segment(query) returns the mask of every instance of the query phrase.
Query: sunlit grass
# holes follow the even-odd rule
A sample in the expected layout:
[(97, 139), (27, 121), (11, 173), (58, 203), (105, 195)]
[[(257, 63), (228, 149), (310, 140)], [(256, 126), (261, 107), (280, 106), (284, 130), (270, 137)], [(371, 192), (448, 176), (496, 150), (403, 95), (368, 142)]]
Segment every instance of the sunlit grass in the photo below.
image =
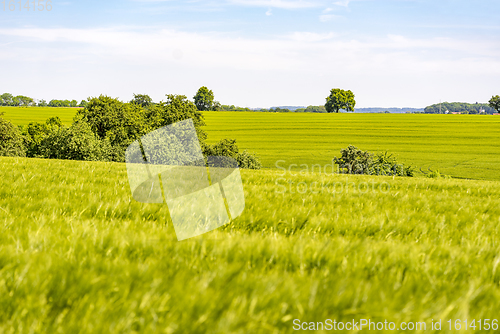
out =
[(311, 321), (364, 319), (398, 321), (429, 321), (433, 319), (495, 319), (500, 305), (500, 235), (500, 182), (307, 174), (282, 174), (278, 171), (242, 171), (246, 200), (245, 212), (233, 222), (213, 232), (178, 243), (165, 205), (139, 204), (131, 198), (125, 169), (123, 164), (8, 158), (0, 158), (0, 332), (65, 333), (79, 332), (84, 333), (293, 333), (293, 319)]

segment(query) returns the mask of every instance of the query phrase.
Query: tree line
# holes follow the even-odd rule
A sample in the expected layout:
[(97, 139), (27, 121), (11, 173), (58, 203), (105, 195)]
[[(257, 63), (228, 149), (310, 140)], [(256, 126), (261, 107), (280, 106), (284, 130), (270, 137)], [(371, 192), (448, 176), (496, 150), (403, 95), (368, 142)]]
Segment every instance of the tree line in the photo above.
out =
[(45, 100), (36, 100), (30, 97), (25, 96), (21, 95), (15, 96), (9, 93), (3, 93), (0, 97), (0, 106), (13, 106), (36, 107), (85, 107), (88, 101), (83, 100), (79, 103), (75, 100), (60, 100), (54, 99), (48, 102)]
[(472, 104), (468, 103), (456, 102), (448, 103), (450, 102), (445, 102), (437, 104), (434, 104), (425, 108), (424, 113), (431, 114), (457, 113), (466, 114), (479, 114), (483, 113), (488, 114), (498, 113), (500, 109), (499, 104), (500, 97), (498, 95), (492, 97), (488, 103), (478, 103)]
[(184, 120), (192, 118), (204, 156), (228, 156), (236, 160), (241, 168), (257, 169), (261, 168), (261, 163), (257, 157), (245, 151), (240, 151), (234, 139), (224, 139), (212, 145), (206, 143), (207, 135), (203, 129), (205, 123), (201, 105), (197, 105), (182, 95), (166, 95), (166, 100), (154, 104), (148, 95), (134, 94), (132, 101), (126, 102), (104, 95), (88, 98), (86, 106), (78, 110), (72, 124), (68, 127), (63, 125), (59, 117), (51, 117), (45, 123), (32, 122), (25, 126), (16, 126), (0, 117), (0, 156), (14, 156), (40, 158), (94, 161), (106, 161), (125, 162), (125, 151), (130, 144), (153, 130)]

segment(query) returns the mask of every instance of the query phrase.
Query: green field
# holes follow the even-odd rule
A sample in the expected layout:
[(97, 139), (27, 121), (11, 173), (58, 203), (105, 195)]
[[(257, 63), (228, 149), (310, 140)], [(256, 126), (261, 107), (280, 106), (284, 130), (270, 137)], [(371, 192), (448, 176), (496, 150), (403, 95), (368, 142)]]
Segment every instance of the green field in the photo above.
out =
[(66, 125), (70, 125), (76, 112), (79, 108), (63, 107), (58, 108), (52, 107), (10, 107), (0, 106), (0, 113), (4, 112), (3, 118), (11, 121), (15, 124), (20, 125), (26, 125), (32, 122), (45, 122), (48, 118), (58, 116), (62, 121)]
[(361, 149), (376, 152), (386, 151), (396, 154), (400, 161), (421, 168), (426, 172), (430, 168), (457, 178), (500, 180), (500, 116), (456, 115), (382, 114), (303, 114), (240, 112), (206, 112), (205, 116), (208, 127), (209, 140), (214, 141), (225, 137), (236, 138), (240, 147), (256, 153), (261, 159), (265, 167), (276, 168), (277, 160), (285, 160), (278, 165), (287, 167), (293, 164), (307, 164), (310, 170), (312, 164), (328, 165), (334, 156), (339, 156), (340, 149), (352, 144)]
[(219, 230), (181, 242), (176, 241), (166, 206), (158, 204), (139, 204), (131, 198), (124, 164), (9, 158), (0, 159), (0, 333), (292, 333), (295, 319), (311, 322), (333, 319), (340, 321), (367, 319), (394, 323), (424, 321), (430, 333), (431, 319), (442, 319), (444, 333), (449, 319), (499, 319), (500, 304), (500, 182), (334, 175), (282, 175), (272, 170), (242, 172), (247, 206), (242, 216)]
[[(334, 156), (339, 156), (340, 149), (352, 144), (364, 150), (375, 152), (388, 151), (397, 155), (400, 161), (421, 168), (427, 172), (429, 168), (457, 178), (500, 180), (500, 117), (487, 115), (430, 115), (406, 114), (301, 114), (242, 112), (205, 112), (209, 142), (214, 142), (223, 138), (236, 138), (240, 148), (258, 154), (266, 168), (276, 168), (277, 161), (282, 160), (278, 165), (284, 167), (305, 164), (311, 169), (313, 164), (328, 165)], [(23, 108), (1, 107), (0, 111), (5, 111), (4, 118), (12, 120), (15, 124), (26, 124), (30, 121), (43, 121), (50, 116), (58, 116), (69, 125), (75, 112), (75, 108)]]

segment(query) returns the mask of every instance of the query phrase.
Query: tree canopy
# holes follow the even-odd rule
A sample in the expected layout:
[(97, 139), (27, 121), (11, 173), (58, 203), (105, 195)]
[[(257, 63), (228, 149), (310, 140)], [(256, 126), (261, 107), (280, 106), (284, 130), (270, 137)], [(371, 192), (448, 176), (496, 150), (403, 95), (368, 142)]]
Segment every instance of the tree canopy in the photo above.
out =
[(489, 100), (489, 106), (494, 109), (498, 112), (500, 112), (500, 96), (498, 95), (494, 96)]
[(214, 100), (214, 96), (213, 91), (204, 86), (201, 86), (194, 97), (194, 102), (198, 110), (201, 111), (215, 110), (216, 111), (221, 109), (221, 104), (217, 101)]
[(354, 95), (352, 91), (335, 88), (330, 91), (330, 95), (326, 99), (325, 109), (329, 113), (336, 112), (337, 114), (341, 108), (347, 111), (354, 111), (355, 103)]

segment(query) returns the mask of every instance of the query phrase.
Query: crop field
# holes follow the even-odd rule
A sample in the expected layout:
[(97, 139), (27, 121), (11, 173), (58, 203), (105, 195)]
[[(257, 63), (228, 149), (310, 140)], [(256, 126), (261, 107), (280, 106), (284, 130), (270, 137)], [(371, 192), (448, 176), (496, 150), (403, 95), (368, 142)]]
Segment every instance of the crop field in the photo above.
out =
[(287, 168), (296, 163), (296, 169), (305, 169), (300, 164), (306, 164), (310, 170), (313, 164), (327, 165), (331, 163), (332, 158), (340, 155), (340, 150), (351, 144), (363, 150), (394, 153), (400, 162), (412, 165), (427, 172), (429, 168), (457, 178), (500, 180), (500, 117), (488, 115), (432, 115), (410, 114), (305, 114), (242, 112), (205, 112), (210, 142), (227, 137), (236, 139), (240, 147), (256, 153), (261, 159), (265, 167), (276, 168), (277, 160), (279, 166)]
[(19, 125), (26, 125), (32, 122), (45, 122), (48, 118), (58, 116), (64, 124), (69, 126), (72, 122), (74, 116), (79, 108), (63, 107), (10, 107), (0, 106), (0, 113), (4, 112), (3, 118), (9, 120), (13, 123)]
[[(427, 172), (429, 168), (457, 178), (464, 178), (490, 180), (500, 180), (500, 117), (487, 115), (430, 115), (408, 114), (301, 114), (244, 112), (205, 112), (209, 142), (214, 142), (224, 138), (236, 138), (240, 149), (246, 149), (258, 155), (266, 168), (288, 167), (292, 165), (292, 169), (304, 169), (299, 166), (305, 163), (310, 170), (313, 164), (327, 165), (331, 163), (332, 158), (339, 155), (340, 149), (352, 144), (363, 150), (375, 152), (387, 151), (396, 155), (400, 162), (412, 165)], [(10, 119), (16, 124), (27, 124), (31, 121), (44, 121), (51, 116), (59, 116), (68, 126), (76, 112), (76, 108), (22, 108), (0, 107), (0, 111), (5, 111), (4, 119)]]
[(408, 178), (282, 173), (278, 170), (242, 171), (246, 200), (245, 212), (230, 224), (199, 237), (177, 242), (166, 205), (136, 203), (131, 196), (124, 164), (13, 158), (0, 158), (0, 333), (293, 333), (294, 321), (318, 322), (327, 320), (346, 321), (365, 319), (395, 322), (425, 322), (429, 333), (432, 320), (442, 319), (443, 332), (449, 332), (447, 319), (499, 319), (500, 301), (500, 182), (447, 179)]

